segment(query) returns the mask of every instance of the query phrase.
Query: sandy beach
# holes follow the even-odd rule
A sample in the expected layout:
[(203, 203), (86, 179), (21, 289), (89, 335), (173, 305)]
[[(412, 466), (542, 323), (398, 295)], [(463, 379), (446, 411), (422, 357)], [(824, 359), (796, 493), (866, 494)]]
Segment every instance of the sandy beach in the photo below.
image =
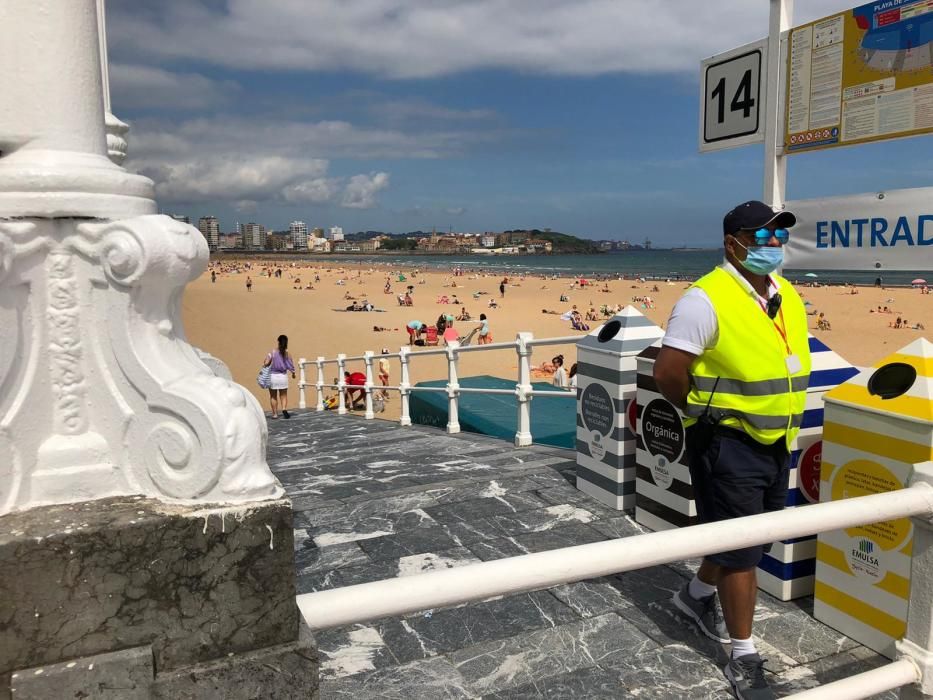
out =
[[(407, 343), (406, 323), (416, 319), (432, 326), (442, 312), (457, 316), (464, 305), (474, 319), (486, 313), (494, 342), (514, 340), (519, 331), (529, 331), (536, 337), (581, 336), (587, 332), (575, 330), (559, 315), (575, 305), (584, 316), (591, 307), (601, 319), (600, 306), (632, 305), (661, 326), (688, 283), (623, 280), (596, 281), (582, 288), (572, 278), (509, 277), (503, 297), (498, 290), (504, 276), (498, 273), (478, 274), (467, 271), (456, 277), (448, 271), (400, 269), (390, 264), (378, 267), (333, 261), (273, 264), (245, 260), (216, 263), (187, 288), (183, 301), (185, 331), (190, 342), (226, 362), (237, 381), (251, 390), (268, 412), (268, 392), (257, 387), (255, 378), (263, 358), (274, 346), (279, 333), (289, 336), (289, 348), (295, 358), (335, 357), (339, 352), (351, 356), (387, 348), (393, 353)], [(933, 339), (933, 297), (916, 289), (798, 285), (798, 290), (808, 305), (811, 332), (857, 367), (871, 365), (921, 336)], [(514, 349), (494, 352), (464, 353), (460, 361), (460, 376), (483, 374), (516, 379), (517, 359)], [(446, 377), (446, 361), (441, 357), (428, 357), (411, 362), (412, 382)], [(576, 360), (574, 345), (537, 348), (532, 358), (535, 365), (563, 353), (567, 369)], [(344, 310), (355, 301), (368, 301), (382, 311), (352, 312)], [(413, 286), (413, 307), (399, 306), (396, 295), (404, 294), (409, 284)], [(393, 395), (382, 418), (397, 416), (398, 395)], [(297, 381), (290, 381), (289, 406), (298, 406)], [(478, 322), (455, 322), (461, 336), (466, 336)], [(816, 328), (821, 311), (832, 327), (829, 331)], [(398, 360), (392, 362), (390, 384), (398, 384)], [(897, 318), (906, 319), (911, 328), (891, 328)], [(348, 363), (349, 371), (363, 371), (363, 362)], [(317, 381), (316, 368), (310, 366), (307, 381)], [(307, 391), (309, 407), (317, 400), (313, 389)], [(328, 382), (336, 376), (336, 365), (329, 365)], [(441, 303), (443, 296), (450, 302), (455, 294), (462, 304)], [(911, 327), (919, 322), (928, 330), (915, 330)], [(489, 308), (489, 299), (495, 299), (499, 308)], [(592, 330), (602, 321), (587, 321)], [(650, 304), (632, 299), (650, 297)], [(388, 279), (392, 292), (383, 291)], [(211, 268), (216, 274), (216, 282), (211, 282)]]

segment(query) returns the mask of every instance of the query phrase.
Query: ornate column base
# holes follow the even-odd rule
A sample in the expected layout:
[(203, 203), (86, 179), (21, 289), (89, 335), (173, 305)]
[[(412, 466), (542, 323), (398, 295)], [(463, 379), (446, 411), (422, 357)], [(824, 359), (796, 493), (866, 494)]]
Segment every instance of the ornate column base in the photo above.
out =
[[(317, 685), (317, 662), (307, 640), (299, 640), (299, 616), (296, 604), (291, 505), (286, 499), (229, 506), (174, 506), (138, 497), (100, 500), (81, 504), (41, 507), (0, 517), (0, 617), (8, 628), (0, 638), (0, 679), (12, 684), (15, 698), (46, 697), (39, 678), (57, 679), (52, 696), (64, 696), (62, 688), (86, 682), (69, 670), (80, 667), (86, 677), (89, 665), (110, 664), (98, 672), (129, 679), (150, 693), (137, 697), (249, 697), (240, 690), (262, 676), (295, 694), (262, 692), (262, 697), (312, 697)], [(261, 670), (271, 657), (280, 674)]]
[(186, 342), (179, 311), (185, 286), (204, 271), (208, 257), (207, 244), (197, 229), (164, 216), (150, 215), (121, 220), (29, 219), (0, 221), (0, 514), (35, 505), (81, 501), (133, 493), (179, 501), (238, 502), (281, 497), (283, 492), (264, 462), (267, 431), (262, 409), (249, 392), (232, 381), (220, 363), (208, 361)]

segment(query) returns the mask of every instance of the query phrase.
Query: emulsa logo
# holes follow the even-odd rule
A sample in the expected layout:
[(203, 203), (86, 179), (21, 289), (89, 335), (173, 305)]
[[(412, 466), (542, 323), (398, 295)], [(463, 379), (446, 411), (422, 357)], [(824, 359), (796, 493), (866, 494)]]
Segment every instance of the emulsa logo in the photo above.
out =
[(860, 539), (852, 549), (851, 556), (856, 559), (860, 560), (870, 565), (878, 566), (879, 562), (878, 557), (874, 556), (875, 546), (871, 540), (864, 539)]
[(875, 542), (865, 537), (861, 538), (853, 538), (846, 553), (847, 562), (850, 569), (855, 576), (865, 578), (875, 583), (883, 579), (886, 573), (886, 568), (882, 562), (882, 553)]

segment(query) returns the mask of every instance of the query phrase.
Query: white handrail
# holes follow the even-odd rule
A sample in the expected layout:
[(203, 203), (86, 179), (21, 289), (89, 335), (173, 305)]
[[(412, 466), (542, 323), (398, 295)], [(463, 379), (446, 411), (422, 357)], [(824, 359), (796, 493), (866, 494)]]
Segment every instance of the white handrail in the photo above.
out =
[[(395, 353), (385, 353), (381, 358), (398, 359), (400, 364), (400, 381), (398, 386), (375, 387), (372, 376), (373, 351), (367, 351), (357, 356), (338, 355), (335, 359), (317, 358), (318, 378), (316, 384), (318, 395), (316, 410), (325, 411), (323, 391), (334, 386), (339, 392), (338, 413), (346, 413), (344, 371), (348, 362), (363, 361), (367, 378), (364, 387), (366, 402), (365, 419), (376, 418), (372, 406), (374, 389), (399, 391), (400, 397), (400, 426), (411, 426), (410, 399), (412, 392), (427, 392), (446, 393), (448, 397), (448, 412), (447, 433), (460, 433), (459, 402), (462, 394), (514, 395), (517, 399), (517, 427), (514, 443), (519, 447), (531, 445), (533, 438), (531, 431), (531, 403), (535, 396), (568, 398), (576, 400), (576, 391), (548, 391), (533, 389), (531, 381), (531, 355), (534, 347), (575, 344), (584, 336), (578, 335), (536, 339), (531, 333), (520, 332), (514, 341), (465, 346), (460, 346), (458, 341), (452, 341), (447, 347), (429, 348), (413, 353), (407, 345)], [(468, 352), (481, 352), (513, 349), (518, 357), (518, 374), (515, 387), (510, 389), (468, 388), (459, 385), (459, 355)], [(442, 356), (447, 357), (447, 383), (445, 387), (417, 387), (411, 385), (410, 368), (412, 358)], [(303, 358), (299, 362), (301, 374), (299, 382), (299, 407), (305, 408), (305, 389), (308, 385), (304, 365), (312, 363)], [(339, 377), (336, 385), (324, 382), (324, 365), (334, 363), (338, 365)]]
[(855, 700), (872, 696), (920, 681), (921, 673), (916, 663), (911, 658), (903, 658), (872, 670), (851, 676), (788, 696), (784, 700)]
[(834, 530), (922, 514), (933, 515), (933, 487), (923, 481), (901, 490), (734, 519), (524, 555), (410, 576), (355, 585), (296, 596), (299, 608), (311, 629), (322, 629), (485, 599), (496, 596), (546, 588), (557, 585), (699, 557), (714, 553), (758, 545)]

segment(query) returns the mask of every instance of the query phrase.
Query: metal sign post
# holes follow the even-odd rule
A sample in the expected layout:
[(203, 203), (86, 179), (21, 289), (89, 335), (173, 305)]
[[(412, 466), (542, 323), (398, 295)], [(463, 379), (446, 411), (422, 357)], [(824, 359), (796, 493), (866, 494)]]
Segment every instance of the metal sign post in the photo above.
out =
[(776, 208), (783, 208), (785, 199), (786, 185), (786, 159), (783, 146), (783, 128), (778, 128), (783, 122), (784, 88), (785, 84), (782, 73), (783, 62), (781, 47), (782, 33), (790, 30), (793, 17), (793, 0), (770, 0), (770, 21), (768, 43), (768, 56), (766, 97), (763, 200)]

